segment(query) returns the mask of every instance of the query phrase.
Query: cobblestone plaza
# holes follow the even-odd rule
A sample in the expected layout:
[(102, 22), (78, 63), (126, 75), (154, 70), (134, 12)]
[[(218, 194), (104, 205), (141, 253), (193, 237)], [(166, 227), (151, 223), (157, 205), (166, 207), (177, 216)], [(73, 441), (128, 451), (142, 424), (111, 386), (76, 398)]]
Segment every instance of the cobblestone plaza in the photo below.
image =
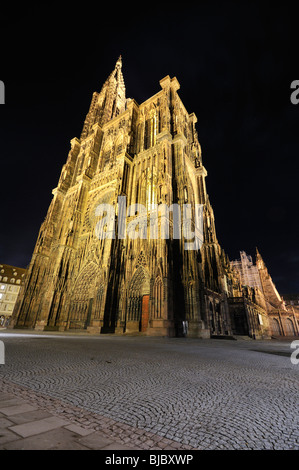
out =
[[(112, 438), (120, 445), (127, 445), (134, 449), (187, 449), (210, 450), (273, 449), (278, 450), (299, 449), (298, 410), (299, 366), (291, 363), (291, 342), (285, 341), (224, 340), (214, 339), (166, 338), (104, 335), (96, 336), (65, 333), (16, 333), (3, 332), (0, 337), (5, 346), (5, 364), (0, 366), (0, 389), (3, 395), (9, 393), (53, 414), (85, 429), (87, 433), (93, 431), (104, 437)], [(10, 448), (8, 444), (0, 440), (0, 449)]]

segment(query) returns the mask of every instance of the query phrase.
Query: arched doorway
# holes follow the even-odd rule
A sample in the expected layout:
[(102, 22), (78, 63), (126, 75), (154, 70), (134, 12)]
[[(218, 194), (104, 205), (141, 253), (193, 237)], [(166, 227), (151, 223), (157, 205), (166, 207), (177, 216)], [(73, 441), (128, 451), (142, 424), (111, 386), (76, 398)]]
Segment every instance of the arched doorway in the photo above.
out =
[(94, 301), (96, 305), (99, 317), (100, 308), (99, 303), (103, 296), (103, 285), (101, 273), (95, 263), (90, 263), (83, 268), (79, 274), (72, 291), (69, 312), (69, 317), (68, 321), (70, 329), (77, 328), (82, 329), (86, 329), (90, 324)]
[(150, 278), (148, 273), (145, 268), (139, 267), (132, 278), (128, 292), (128, 303), (126, 323), (126, 331), (138, 331), (145, 332), (148, 326), (149, 316), (149, 305), (150, 283)]
[(272, 318), (271, 321), (271, 325), (272, 335), (279, 336), (283, 335), (282, 334), (280, 326), (278, 320), (276, 318)]
[(213, 305), (211, 301), (209, 301), (208, 312), (209, 319), (210, 323), (210, 329), (212, 334), (216, 333), (215, 332), (214, 312), (214, 310)]
[(285, 324), (286, 330), (285, 332), (286, 336), (295, 336), (295, 331), (294, 327), (293, 322), (290, 318), (287, 318)]

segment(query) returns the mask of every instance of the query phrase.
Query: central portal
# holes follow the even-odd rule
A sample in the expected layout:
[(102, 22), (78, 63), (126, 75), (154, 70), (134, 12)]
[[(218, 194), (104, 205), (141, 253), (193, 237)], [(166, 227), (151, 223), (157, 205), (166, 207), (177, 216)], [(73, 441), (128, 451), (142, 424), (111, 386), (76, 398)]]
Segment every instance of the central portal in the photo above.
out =
[(128, 292), (128, 306), (125, 332), (144, 332), (148, 329), (149, 315), (149, 304), (150, 282), (149, 275), (145, 268), (139, 267), (132, 278)]

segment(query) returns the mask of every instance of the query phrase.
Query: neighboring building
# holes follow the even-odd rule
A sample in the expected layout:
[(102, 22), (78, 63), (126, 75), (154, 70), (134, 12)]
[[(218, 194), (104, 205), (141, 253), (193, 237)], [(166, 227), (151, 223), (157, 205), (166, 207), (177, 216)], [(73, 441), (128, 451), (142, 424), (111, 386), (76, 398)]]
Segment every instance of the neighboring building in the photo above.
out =
[(15, 305), (20, 288), (24, 280), (26, 269), (15, 267), (8, 265), (0, 264), (0, 327), (4, 327), (8, 325)]
[(243, 286), (248, 286), (254, 289), (254, 295), (257, 303), (259, 303), (267, 313), (269, 320), (271, 335), (275, 337), (282, 336), (299, 336), (299, 295), (287, 296), (281, 297), (258, 250), (256, 250), (256, 264), (253, 264), (252, 257), (247, 255), (244, 251), (240, 252), (240, 260), (231, 261), (231, 266), (238, 271)]
[(248, 286), (262, 290), (261, 282), (257, 266), (253, 264), (252, 258), (249, 254), (248, 256), (244, 251), (240, 251), (240, 260), (231, 261), (231, 265), (239, 272), (242, 285)]
[[(71, 147), (46, 217), (41, 227), (25, 281), (14, 311), (12, 326), (19, 328), (31, 328), (49, 330), (85, 329), (90, 332), (104, 333), (203, 337), (237, 335), (243, 334), (255, 337), (269, 337), (270, 327), (264, 300), (254, 294), (254, 289), (242, 287), (242, 283), (217, 240), (213, 210), (206, 189), (207, 170), (203, 167), (201, 150), (195, 125), (197, 121), (196, 115), (187, 112), (178, 94), (179, 80), (167, 76), (160, 81), (161, 90), (140, 105), (133, 99), (126, 99), (121, 58), (119, 58), (113, 71), (104, 84), (100, 93), (94, 92), (80, 138), (71, 139)], [(189, 231), (195, 229), (196, 240), (203, 242), (193, 249), (186, 251), (184, 234), (187, 225), (175, 232), (175, 216), (168, 210), (158, 221), (159, 229), (166, 224), (169, 228), (169, 238), (151, 236), (151, 219), (155, 206), (162, 203), (169, 207), (176, 203), (181, 215), (185, 204), (190, 204), (192, 215)], [(194, 212), (195, 204), (202, 206), (203, 229), (199, 231)], [(125, 226), (132, 236), (124, 236), (124, 207), (120, 204), (119, 195), (125, 199), (128, 210)], [(101, 223), (98, 208), (105, 204), (107, 215)], [(142, 204), (146, 212), (135, 214), (141, 208), (133, 204)], [(106, 239), (99, 239), (100, 233), (106, 233)], [(115, 212), (117, 218), (108, 219)]]

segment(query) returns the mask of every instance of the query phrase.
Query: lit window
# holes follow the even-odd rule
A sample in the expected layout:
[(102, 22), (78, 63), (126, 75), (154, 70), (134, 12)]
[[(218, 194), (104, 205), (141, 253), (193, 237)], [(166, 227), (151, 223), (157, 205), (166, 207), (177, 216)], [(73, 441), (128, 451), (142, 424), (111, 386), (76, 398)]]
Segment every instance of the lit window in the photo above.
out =
[(4, 294), (0, 293), (0, 299), (2, 299), (3, 295)]
[(154, 183), (148, 183), (147, 186), (147, 192), (146, 199), (147, 207), (147, 211), (151, 211), (155, 209), (156, 197), (156, 187)]
[(5, 285), (2, 284), (1, 286), (1, 290), (4, 290), (5, 289)]

